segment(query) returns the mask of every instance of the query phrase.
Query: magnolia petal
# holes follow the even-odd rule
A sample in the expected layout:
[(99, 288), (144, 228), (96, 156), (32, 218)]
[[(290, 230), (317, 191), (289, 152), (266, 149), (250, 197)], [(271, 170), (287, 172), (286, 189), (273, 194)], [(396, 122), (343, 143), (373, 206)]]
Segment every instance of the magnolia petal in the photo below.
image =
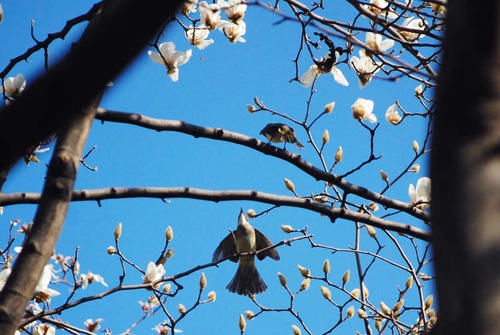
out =
[(333, 65), (331, 72), (336, 82), (343, 86), (348, 86), (349, 84), (342, 72), (342, 71), (334, 66)]
[(313, 83), (316, 78), (319, 74), (318, 68), (315, 64), (311, 66), (308, 71), (303, 74), (300, 80), (300, 84), (301, 83), (303, 87), (310, 87)]
[(162, 58), (159, 53), (149, 50), (148, 53), (148, 55), (151, 59), (153, 61), (160, 64), (165, 65), (165, 64)]

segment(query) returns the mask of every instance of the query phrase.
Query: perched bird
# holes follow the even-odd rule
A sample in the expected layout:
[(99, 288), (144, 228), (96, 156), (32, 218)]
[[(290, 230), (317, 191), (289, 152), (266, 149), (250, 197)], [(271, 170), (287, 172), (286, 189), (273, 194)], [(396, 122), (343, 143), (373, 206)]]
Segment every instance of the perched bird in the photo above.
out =
[[(245, 214), (241, 210), (239, 216), (237, 229), (224, 238), (214, 252), (212, 261), (214, 262), (237, 253), (254, 252), (272, 245), (271, 241), (259, 231), (251, 226)], [(267, 286), (261, 278), (255, 265), (255, 255), (246, 255), (241, 257), (236, 256), (229, 259), (234, 262), (240, 262), (236, 274), (226, 288), (231, 292), (241, 295), (247, 295), (260, 293), (266, 290)], [(256, 255), (260, 261), (267, 256), (276, 260), (280, 259), (278, 253), (275, 249), (269, 249)]]
[(304, 147), (296, 138), (294, 129), (282, 123), (270, 123), (261, 130), (260, 134), (266, 137), (270, 142), (277, 143), (285, 142), (285, 149), (286, 147), (286, 142), (293, 143), (300, 149)]

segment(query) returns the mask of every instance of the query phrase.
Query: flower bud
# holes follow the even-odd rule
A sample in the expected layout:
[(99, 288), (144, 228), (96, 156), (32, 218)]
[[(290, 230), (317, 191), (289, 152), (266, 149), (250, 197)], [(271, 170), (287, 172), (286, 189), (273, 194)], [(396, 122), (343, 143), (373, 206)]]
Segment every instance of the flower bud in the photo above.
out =
[(324, 113), (327, 114), (331, 113), (332, 112), (334, 107), (335, 107), (335, 102), (331, 102), (331, 103), (325, 105), (324, 108)]
[(425, 303), (425, 307), (426, 309), (430, 308), (433, 304), (433, 295), (430, 295), (426, 298)]
[(250, 113), (255, 113), (257, 109), (256, 108), (255, 106), (248, 104), (245, 106), (247, 107), (247, 111)]
[(324, 203), (328, 202), (328, 197), (323, 195), (317, 195), (319, 196), (314, 196), (312, 197), (314, 201), (321, 202), (319, 203)]
[(310, 278), (306, 278), (301, 282), (301, 286), (300, 291), (303, 291), (308, 289), (310, 285)]
[(327, 258), (324, 262), (323, 267), (323, 271), (325, 275), (326, 276), (330, 271), (330, 263), (328, 259)]
[(379, 331), (380, 331), (382, 327), (382, 323), (380, 319), (376, 319), (375, 322), (375, 328)]
[(172, 284), (169, 283), (165, 284), (165, 285), (162, 290), (164, 292), (162, 293), (167, 293), (169, 292), (171, 288), (171, 285)]
[(374, 202), (373, 202), (368, 205), (370, 206), (368, 206), (371, 211), (377, 211), (379, 208), (378, 204)]
[(167, 242), (170, 242), (173, 238), (173, 230), (171, 226), (168, 226), (165, 234)]
[(284, 182), (287, 189), (292, 192), (295, 192), (295, 187), (294, 183), (290, 180), (286, 178), (284, 178)]
[(242, 335), (245, 331), (246, 327), (246, 322), (242, 314), (240, 314), (239, 323), (239, 327)]
[(331, 300), (331, 290), (330, 292), (329, 288), (322, 286), (320, 286), (320, 289), (323, 297), (328, 300)]
[(287, 286), (287, 281), (284, 275), (279, 272), (278, 273), (279, 281), (282, 286), (285, 287)]
[(334, 160), (335, 158), (335, 163), (340, 163), (342, 161), (343, 157), (343, 150), (341, 146), (339, 146), (335, 154)]
[(376, 238), (376, 231), (373, 227), (369, 225), (365, 225), (365, 227), (370, 237), (374, 238), (375, 240)]
[(419, 85), (415, 88), (414, 93), (416, 97), (420, 97), (421, 96), (423, 92), (423, 88), (421, 84)]
[(255, 104), (260, 107), (263, 108), (263, 104), (256, 95), (254, 98), (254, 100)]
[(359, 318), (363, 319), (367, 317), (367, 315), (366, 311), (365, 311), (362, 309), (358, 309), (358, 313), (357, 313)]
[(120, 237), (122, 233), (122, 223), (120, 222), (115, 229), (114, 234), (115, 240), (118, 240)]
[(410, 170), (410, 172), (418, 173), (419, 172), (421, 167), (420, 164), (416, 164), (412, 166)]
[(166, 257), (167, 259), (172, 257), (174, 254), (174, 249), (169, 249), (168, 251), (167, 249)]
[(183, 304), (179, 304), (178, 306), (178, 310), (180, 314), (184, 314), (186, 311), (186, 309), (184, 305)]
[(420, 147), (417, 141), (415, 139), (412, 144), (412, 148), (414, 152), (418, 154), (418, 153), (420, 149)]
[(288, 233), (292, 233), (294, 230), (292, 226), (288, 225), (281, 225), (280, 227), (283, 231), (284, 232), (288, 234)]
[(248, 320), (252, 320), (254, 318), (254, 314), (253, 311), (249, 310), (245, 311), (245, 316), (247, 319)]
[(215, 291), (211, 291), (209, 292), (207, 297), (209, 302), (214, 302), (216, 299), (216, 293)]
[(402, 299), (398, 301), (393, 308), (393, 312), (396, 313), (398, 313), (402, 307), (404, 303), (404, 299)]
[(301, 331), (299, 327), (295, 325), (292, 325), (292, 330), (294, 335), (301, 335)]
[(351, 318), (354, 314), (355, 309), (354, 306), (350, 306), (347, 311), (346, 313), (346, 317), (349, 318)]
[(112, 255), (116, 253), (116, 251), (115, 247), (111, 246), (110, 245), (107, 249), (107, 253), (110, 255)]
[(257, 215), (255, 211), (256, 210), (251, 209), (248, 209), (247, 212), (247, 216), (251, 218), (255, 218)]
[(207, 284), (207, 281), (205, 276), (203, 272), (201, 273), (203, 274), (201, 274), (199, 283), (201, 291), (202, 290), (204, 290)]
[(344, 274), (342, 278), (343, 286), (344, 286), (349, 282), (350, 276), (350, 270), (347, 270)]
[(369, 291), (367, 287), (365, 286), (364, 281), (362, 284), (364, 299), (367, 299), (369, 296)]
[(301, 266), (302, 265), (298, 265), (298, 268), (301, 274), (304, 278), (308, 278), (310, 275), (310, 270)]
[(407, 278), (409, 279), (407, 280), (405, 285), (406, 289), (410, 289), (412, 287), (414, 279), (412, 275), (411, 277)]
[(387, 173), (382, 170), (380, 170), (380, 173), (381, 179), (385, 181), (386, 182), (388, 182), (389, 177), (388, 177)]
[(322, 136), (322, 140), (323, 144), (325, 144), (329, 142), (330, 138), (329, 132), (326, 128)]
[(433, 318), (431, 317), (435, 316), (435, 310), (431, 308), (430, 308), (426, 310), (426, 314), (429, 318)]
[(380, 307), (382, 311), (385, 315), (390, 316), (391, 314), (391, 310), (382, 300), (380, 303)]
[(359, 298), (360, 294), (360, 292), (361, 292), (359, 288), (355, 288), (357, 289), (354, 289), (349, 293), (356, 298)]

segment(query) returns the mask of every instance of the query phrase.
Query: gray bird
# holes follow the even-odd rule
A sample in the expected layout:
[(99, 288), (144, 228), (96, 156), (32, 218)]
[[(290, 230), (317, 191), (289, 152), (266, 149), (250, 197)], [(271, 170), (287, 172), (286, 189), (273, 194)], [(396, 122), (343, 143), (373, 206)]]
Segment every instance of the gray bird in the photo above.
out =
[(290, 143), (294, 143), (299, 149), (304, 147), (296, 138), (294, 129), (282, 123), (270, 123), (261, 130), (260, 134), (266, 137), (270, 142), (274, 143), (278, 143), (285, 142), (285, 149), (286, 147), (286, 142)]
[[(268, 247), (272, 245), (271, 241), (259, 231), (251, 226), (242, 210), (239, 215), (237, 229), (224, 238), (214, 252), (212, 261), (214, 262), (237, 253), (252, 252)], [(267, 286), (261, 277), (255, 265), (255, 255), (246, 255), (239, 257), (233, 257), (229, 259), (234, 262), (240, 262), (237, 271), (233, 278), (226, 288), (231, 292), (241, 295), (247, 295), (260, 293), (266, 290)], [(274, 249), (270, 249), (256, 255), (260, 261), (267, 256), (276, 260), (280, 259), (278, 252)]]

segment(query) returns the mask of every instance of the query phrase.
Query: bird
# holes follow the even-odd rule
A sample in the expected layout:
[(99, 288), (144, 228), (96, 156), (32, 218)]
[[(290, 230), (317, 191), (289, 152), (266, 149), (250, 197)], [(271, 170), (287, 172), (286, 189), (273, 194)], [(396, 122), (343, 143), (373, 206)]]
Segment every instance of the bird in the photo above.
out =
[[(239, 253), (254, 252), (263, 249), (272, 245), (271, 241), (263, 234), (258, 230), (252, 227), (243, 211), (244, 210), (240, 210), (237, 229), (229, 233), (221, 242), (214, 252), (212, 260), (214, 262), (230, 256), (233, 256), (229, 258), (232, 262), (239, 262), (237, 271), (233, 278), (226, 288), (231, 292), (241, 295), (251, 295), (264, 292), (267, 288), (267, 286), (261, 277), (255, 265), (255, 255), (234, 256), (233, 255)], [(263, 260), (267, 256), (276, 260), (280, 259), (277, 251), (273, 248), (259, 253), (256, 255), (259, 260)]]
[(269, 123), (261, 130), (260, 134), (266, 137), (270, 142), (277, 143), (285, 142), (285, 149), (286, 147), (286, 143), (294, 143), (299, 149), (304, 147), (296, 138), (294, 129), (282, 123)]

